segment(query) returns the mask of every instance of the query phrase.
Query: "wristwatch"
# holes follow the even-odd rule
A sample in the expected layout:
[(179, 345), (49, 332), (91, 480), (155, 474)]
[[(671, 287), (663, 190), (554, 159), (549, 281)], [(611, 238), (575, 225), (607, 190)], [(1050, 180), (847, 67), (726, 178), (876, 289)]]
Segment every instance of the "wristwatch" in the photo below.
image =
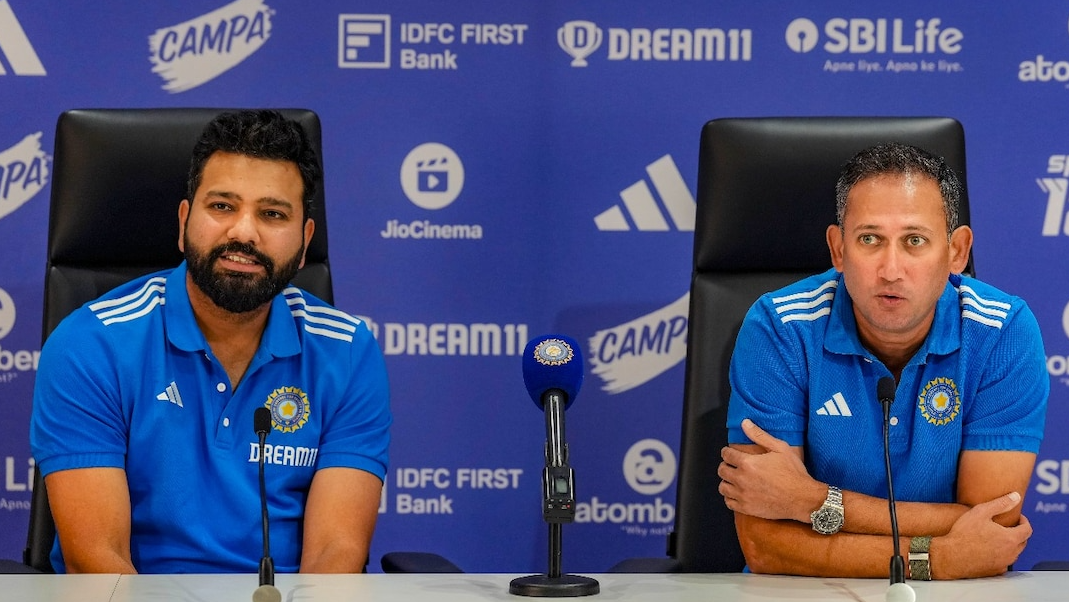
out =
[(931, 537), (927, 536), (919, 536), (910, 538), (910, 547), (908, 557), (910, 569), (910, 578), (914, 580), (932, 580), (930, 561), (930, 551)]
[(822, 506), (811, 514), (812, 528), (818, 533), (825, 535), (831, 535), (837, 533), (843, 525), (845, 516), (841, 489), (829, 485), (827, 497)]

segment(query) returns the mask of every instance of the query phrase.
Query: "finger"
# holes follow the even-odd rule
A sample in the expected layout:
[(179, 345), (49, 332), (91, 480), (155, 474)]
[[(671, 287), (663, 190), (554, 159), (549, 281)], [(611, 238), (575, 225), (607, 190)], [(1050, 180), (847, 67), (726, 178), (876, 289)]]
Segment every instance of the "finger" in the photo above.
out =
[(974, 509), (986, 516), (993, 517), (997, 515), (1008, 511), (1015, 507), (1021, 500), (1020, 494), (1013, 490), (1012, 492), (989, 501), (976, 505)]
[(750, 419), (748, 418), (743, 420), (741, 425), (744, 432), (754, 443), (770, 451), (786, 451), (790, 447), (786, 442), (776, 438), (769, 434)]

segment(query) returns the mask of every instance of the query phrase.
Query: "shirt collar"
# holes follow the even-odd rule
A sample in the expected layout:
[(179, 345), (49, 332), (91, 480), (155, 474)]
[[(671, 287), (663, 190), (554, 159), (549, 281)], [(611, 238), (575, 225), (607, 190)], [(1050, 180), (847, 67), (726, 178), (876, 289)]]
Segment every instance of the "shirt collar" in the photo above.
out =
[[(208, 350), (208, 345), (195, 319), (186, 286), (188, 264), (184, 261), (167, 276), (164, 311), (166, 334), (169, 342), (176, 347), (185, 351), (195, 352)], [(296, 322), (293, 318), (285, 294), (278, 294), (272, 300), (266, 326), (256, 357), (266, 354), (273, 357), (284, 357), (298, 354), (302, 350)]]

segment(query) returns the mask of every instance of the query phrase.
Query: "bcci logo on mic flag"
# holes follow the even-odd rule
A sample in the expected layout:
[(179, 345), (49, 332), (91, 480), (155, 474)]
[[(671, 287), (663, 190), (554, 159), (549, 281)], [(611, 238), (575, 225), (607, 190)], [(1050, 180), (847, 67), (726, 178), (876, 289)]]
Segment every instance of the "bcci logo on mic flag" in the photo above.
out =
[(586, 59), (601, 45), (603, 38), (603, 31), (592, 22), (581, 20), (574, 20), (566, 23), (557, 30), (558, 44), (564, 51), (573, 57), (571, 67), (585, 67), (589, 65)]
[(534, 356), (536, 361), (541, 364), (549, 366), (558, 366), (566, 364), (573, 359), (574, 353), (570, 345), (565, 341), (558, 339), (548, 339), (538, 344), (534, 351)]

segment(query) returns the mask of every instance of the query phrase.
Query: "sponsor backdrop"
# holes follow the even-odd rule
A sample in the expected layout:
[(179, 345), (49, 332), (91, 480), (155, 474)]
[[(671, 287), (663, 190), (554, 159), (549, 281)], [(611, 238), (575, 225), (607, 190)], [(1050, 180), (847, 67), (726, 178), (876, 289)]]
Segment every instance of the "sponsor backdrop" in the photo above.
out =
[(0, 556), (16, 557), (23, 547), (34, 464), (28, 449), (27, 425), (39, 348), (47, 214), (55, 120), (63, 110), (82, 107), (259, 106), (312, 108), (322, 117), (336, 305), (369, 321), (387, 358), (396, 419), (389, 474), (369, 568), (388, 550), (441, 552), (470, 572), (540, 572), (546, 569), (547, 530), (539, 513), (545, 421), (522, 384), (520, 355), (528, 339), (547, 333), (565, 333), (582, 342), (587, 382), (567, 415), (567, 435), (578, 487), (577, 522), (564, 528), (564, 570), (597, 572), (628, 556), (662, 556), (674, 509), (699, 130), (712, 117), (789, 115), (948, 115), (965, 123), (979, 276), (1028, 300), (1045, 336), (1052, 390), (1046, 439), (1024, 504), (1036, 531), (1019, 565), (1068, 556), (1069, 442), (1062, 438), (1069, 415), (1069, 285), (1065, 260), (1069, 246), (1069, 154), (1063, 110), (1069, 98), (1069, 4), (1047, 0), (1016, 6), (967, 2), (828, 2), (791, 6), (773, 2), (547, 2), (331, 0), (185, 0), (181, 2), (0, 0)]

